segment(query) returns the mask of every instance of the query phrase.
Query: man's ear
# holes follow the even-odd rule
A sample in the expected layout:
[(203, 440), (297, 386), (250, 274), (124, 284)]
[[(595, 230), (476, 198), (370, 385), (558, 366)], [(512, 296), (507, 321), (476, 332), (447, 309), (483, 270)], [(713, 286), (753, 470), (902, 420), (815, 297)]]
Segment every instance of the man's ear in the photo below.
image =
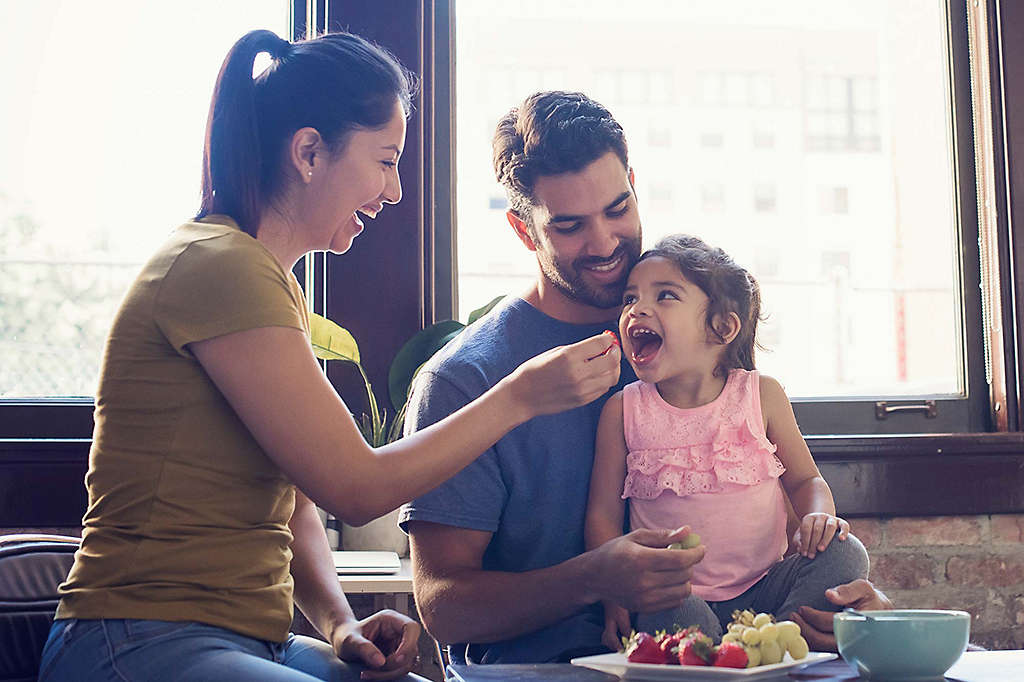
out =
[(323, 171), (326, 163), (325, 145), (320, 134), (315, 128), (305, 127), (296, 131), (292, 136), (288, 151), (288, 158), (289, 171), (294, 171), (303, 182), (310, 183), (319, 171)]
[(517, 236), (524, 245), (531, 251), (536, 251), (537, 248), (526, 223), (520, 216), (510, 209), (506, 211), (506, 216), (509, 223), (515, 231)]
[(730, 344), (740, 332), (742, 325), (738, 315), (734, 312), (730, 312), (726, 315), (716, 314), (712, 322), (715, 331), (721, 339), (721, 342), (724, 346)]
[(634, 171), (631, 166), (628, 170), (628, 177), (631, 188), (635, 189), (635, 178)]

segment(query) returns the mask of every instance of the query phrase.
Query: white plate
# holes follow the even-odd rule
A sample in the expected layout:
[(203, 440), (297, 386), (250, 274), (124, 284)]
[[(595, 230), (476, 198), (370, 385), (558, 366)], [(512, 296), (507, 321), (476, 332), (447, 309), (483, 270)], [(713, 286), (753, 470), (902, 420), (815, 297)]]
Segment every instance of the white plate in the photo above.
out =
[(834, 653), (811, 652), (804, 658), (794, 662), (787, 653), (783, 663), (759, 666), (745, 669), (683, 665), (666, 665), (635, 663), (629, 663), (624, 653), (612, 653), (572, 659), (571, 664), (596, 669), (629, 680), (663, 681), (680, 682), (743, 681), (768, 679), (780, 676), (804, 666), (831, 660), (839, 657)]

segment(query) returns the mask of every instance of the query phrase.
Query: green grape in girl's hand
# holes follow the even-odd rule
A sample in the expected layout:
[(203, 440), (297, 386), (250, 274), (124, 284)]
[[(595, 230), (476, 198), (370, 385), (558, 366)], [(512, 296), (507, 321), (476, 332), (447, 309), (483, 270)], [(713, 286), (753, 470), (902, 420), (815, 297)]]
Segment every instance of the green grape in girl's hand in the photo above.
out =
[(679, 542), (673, 543), (669, 545), (668, 549), (689, 549), (697, 547), (701, 543), (701, 539), (699, 535), (691, 532)]

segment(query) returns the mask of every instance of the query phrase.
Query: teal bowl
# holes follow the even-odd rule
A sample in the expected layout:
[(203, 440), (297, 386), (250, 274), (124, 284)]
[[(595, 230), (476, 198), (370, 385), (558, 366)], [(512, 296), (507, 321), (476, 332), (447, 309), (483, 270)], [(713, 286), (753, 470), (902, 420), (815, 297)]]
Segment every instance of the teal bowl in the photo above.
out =
[(932, 610), (862, 611), (867, 617), (849, 612), (835, 613), (833, 626), (839, 652), (846, 661), (857, 668), (861, 676), (869, 679), (911, 682), (942, 679), (944, 674), (962, 655), (968, 645), (971, 614), (962, 611)]

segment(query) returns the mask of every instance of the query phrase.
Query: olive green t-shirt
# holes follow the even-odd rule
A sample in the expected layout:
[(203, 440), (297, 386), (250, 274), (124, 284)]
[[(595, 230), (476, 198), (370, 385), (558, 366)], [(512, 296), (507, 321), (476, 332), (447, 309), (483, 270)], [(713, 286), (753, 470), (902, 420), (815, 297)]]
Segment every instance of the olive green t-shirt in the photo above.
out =
[(291, 535), (288, 525), (296, 501), (293, 485), (265, 453), (190, 352), (187, 344), (239, 331), (274, 326), (297, 328), (309, 333), (302, 291), (293, 275), (282, 268), (273, 255), (226, 216), (211, 216), (177, 228), (132, 284), (115, 319), (106, 346), (96, 400), (95, 427), (86, 482), (89, 499), (81, 547), (62, 590), (56, 618), (125, 618), (204, 622), (268, 641), (285, 641), (292, 620)]

